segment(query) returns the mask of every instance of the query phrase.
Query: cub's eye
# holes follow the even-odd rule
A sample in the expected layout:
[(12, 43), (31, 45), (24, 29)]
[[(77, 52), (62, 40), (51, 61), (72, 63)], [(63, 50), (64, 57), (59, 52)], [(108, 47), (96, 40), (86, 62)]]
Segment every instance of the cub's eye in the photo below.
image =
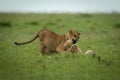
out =
[(75, 33), (74, 36), (75, 37), (76, 37)]

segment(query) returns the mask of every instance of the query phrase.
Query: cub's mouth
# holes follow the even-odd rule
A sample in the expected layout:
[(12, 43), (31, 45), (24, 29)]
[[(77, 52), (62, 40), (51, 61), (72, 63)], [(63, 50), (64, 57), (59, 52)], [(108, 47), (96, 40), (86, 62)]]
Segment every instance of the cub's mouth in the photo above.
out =
[(77, 41), (73, 39), (72, 38), (72, 42), (74, 45)]

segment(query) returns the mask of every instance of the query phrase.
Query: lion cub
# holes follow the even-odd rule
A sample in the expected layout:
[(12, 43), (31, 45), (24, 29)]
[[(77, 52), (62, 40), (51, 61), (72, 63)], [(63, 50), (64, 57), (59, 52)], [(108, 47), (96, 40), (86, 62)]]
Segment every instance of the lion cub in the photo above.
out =
[(66, 34), (62, 34), (62, 35), (57, 34), (54, 32), (48, 29), (44, 29), (42, 30), (41, 30), (38, 32), (37, 33), (33, 38), (27, 41), (23, 42), (15, 42), (14, 44), (18, 45), (22, 45), (31, 43), (35, 40), (39, 38), (40, 44), (40, 53), (45, 54), (55, 53), (53, 52), (57, 53), (55, 52), (60, 52), (62, 48), (62, 47), (67, 40), (72, 39), (75, 44), (79, 39), (80, 33), (78, 32), (72, 31), (74, 30), (69, 30)]
[(82, 50), (75, 44), (74, 40), (70, 39), (66, 41), (62, 47), (60, 51), (61, 52), (66, 52), (77, 53), (81, 53), (82, 55)]

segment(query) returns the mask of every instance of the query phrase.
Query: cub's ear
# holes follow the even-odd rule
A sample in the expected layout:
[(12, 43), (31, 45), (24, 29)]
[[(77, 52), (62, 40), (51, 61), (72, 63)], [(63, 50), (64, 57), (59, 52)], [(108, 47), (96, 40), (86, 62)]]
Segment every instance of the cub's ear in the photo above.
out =
[(69, 33), (72, 34), (73, 34), (73, 30), (69, 30)]

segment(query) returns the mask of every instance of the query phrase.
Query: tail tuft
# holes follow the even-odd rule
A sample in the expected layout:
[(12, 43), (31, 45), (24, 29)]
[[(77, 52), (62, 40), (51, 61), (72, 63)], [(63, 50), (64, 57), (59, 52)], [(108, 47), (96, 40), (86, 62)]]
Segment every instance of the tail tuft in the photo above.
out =
[(18, 43), (16, 42), (13, 43), (16, 45), (18, 45)]

